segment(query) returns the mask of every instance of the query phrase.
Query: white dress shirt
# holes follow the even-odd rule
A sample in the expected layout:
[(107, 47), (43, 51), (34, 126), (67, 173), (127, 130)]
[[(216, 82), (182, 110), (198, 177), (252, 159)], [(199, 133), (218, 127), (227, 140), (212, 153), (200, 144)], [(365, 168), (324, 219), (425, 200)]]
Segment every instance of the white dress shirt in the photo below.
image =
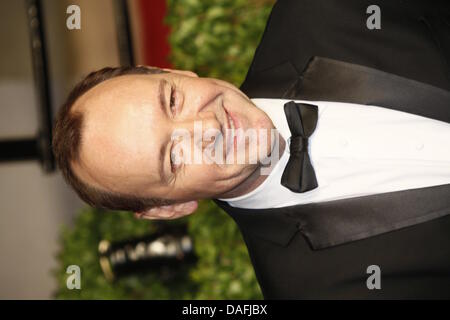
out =
[[(282, 174), (289, 158), (289, 148), (287, 144), (284, 152), (265, 181), (252, 191), (242, 196), (220, 200), (226, 201), (233, 207), (258, 209), (282, 207), (300, 204), (329, 201), (375, 194), (447, 184), (450, 183), (450, 124), (440, 121), (404, 112), (373, 106), (345, 103), (295, 100), (293, 101), (318, 105), (318, 121), (316, 129), (309, 139), (309, 153), (318, 183), (318, 188), (304, 193), (295, 193), (280, 184)], [(274, 125), (286, 141), (291, 136), (284, 111), (283, 105), (290, 100), (278, 99), (252, 99), (253, 103), (264, 111), (271, 119)]]

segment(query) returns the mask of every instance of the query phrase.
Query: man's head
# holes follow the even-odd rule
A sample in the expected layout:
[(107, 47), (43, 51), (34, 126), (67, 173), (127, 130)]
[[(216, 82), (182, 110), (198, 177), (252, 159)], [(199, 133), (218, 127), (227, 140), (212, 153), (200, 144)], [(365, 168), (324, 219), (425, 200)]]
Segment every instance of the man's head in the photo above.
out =
[[(197, 206), (196, 200), (223, 197), (247, 179), (258, 167), (260, 163), (219, 163), (208, 161), (200, 163), (184, 163), (174, 162), (173, 151), (178, 142), (171, 137), (176, 130), (192, 133), (192, 151), (201, 150), (211, 145), (211, 141), (196, 141), (194, 129), (200, 122), (202, 131), (213, 130), (226, 134), (225, 130), (231, 128), (250, 129), (269, 129), (274, 126), (267, 115), (259, 109), (236, 87), (224, 81), (210, 78), (200, 78), (194, 72), (143, 67), (104, 68), (92, 73), (74, 88), (58, 115), (54, 127), (53, 149), (59, 166), (64, 176), (84, 201), (96, 207), (131, 211), (156, 218), (175, 218), (194, 212)], [(260, 144), (269, 153), (273, 146), (270, 140)], [(232, 149), (238, 150), (237, 142), (232, 140)], [(224, 153), (229, 152), (229, 146), (224, 146)]]

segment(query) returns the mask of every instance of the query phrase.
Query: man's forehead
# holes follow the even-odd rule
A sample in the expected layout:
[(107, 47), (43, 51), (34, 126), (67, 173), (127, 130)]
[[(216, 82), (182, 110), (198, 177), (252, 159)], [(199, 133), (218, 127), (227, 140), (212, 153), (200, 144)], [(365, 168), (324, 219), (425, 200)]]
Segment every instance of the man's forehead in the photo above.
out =
[(144, 190), (157, 183), (157, 177), (146, 172), (130, 170), (129, 168), (125, 171), (119, 167), (115, 168), (107, 165), (91, 167), (84, 162), (80, 161), (72, 164), (73, 169), (78, 177), (86, 183), (101, 190), (116, 192), (134, 195), (139, 195)]
[(149, 99), (156, 99), (157, 85), (160, 80), (160, 75), (124, 75), (103, 81), (89, 90), (80, 97), (77, 100), (71, 110), (75, 112), (77, 111), (88, 112), (94, 108), (107, 107), (115, 102), (126, 101), (132, 101), (144, 98)]
[[(157, 91), (157, 86), (151, 85), (154, 83), (159, 83), (159, 80), (152, 79), (144, 81), (132, 77), (130, 82), (128, 78), (122, 79), (118, 76), (118, 80), (110, 83), (100, 88), (95, 88), (80, 103), (80, 108), (83, 114), (83, 133), (91, 139), (97, 139), (106, 145), (110, 140), (119, 143), (132, 149), (134, 140), (127, 137), (129, 136), (135, 138), (146, 134), (146, 132), (139, 132), (148, 130), (150, 126), (159, 123), (152, 120), (159, 115)], [(138, 150), (129, 150), (132, 152)]]
[[(132, 190), (134, 186), (147, 184), (159, 181), (156, 168), (152, 168), (152, 164), (157, 165), (156, 154), (154, 159), (149, 158), (153, 154), (150, 147), (151, 141), (147, 140), (148, 144), (143, 144), (150, 131), (150, 125), (146, 126), (144, 122), (151, 123), (151, 118), (146, 116), (156, 106), (142, 105), (142, 112), (138, 112), (140, 106), (136, 104), (136, 99), (127, 98), (126, 92), (136, 93), (135, 86), (129, 86), (129, 79), (120, 79), (97, 90), (92, 90), (82, 103), (84, 109), (83, 113), (84, 117), (82, 141), (80, 152), (80, 164), (76, 169), (80, 174), (81, 178), (95, 186), (110, 189), (118, 184), (123, 184), (119, 187)], [(123, 84), (125, 80), (124, 90), (114, 90)], [(156, 97), (146, 102), (154, 104)], [(145, 95), (149, 96), (148, 89)], [(145, 98), (140, 98), (141, 103)]]
[(106, 137), (95, 137), (91, 136), (84, 140), (81, 146), (79, 163), (76, 166), (76, 172), (80, 174), (82, 179), (87, 182), (104, 189), (124, 192), (126, 190), (136, 193), (140, 188), (154, 184), (159, 182), (159, 176), (157, 175), (156, 162), (153, 158), (151, 150), (143, 148), (136, 150), (136, 152), (130, 151), (130, 147), (126, 145), (121, 146)]

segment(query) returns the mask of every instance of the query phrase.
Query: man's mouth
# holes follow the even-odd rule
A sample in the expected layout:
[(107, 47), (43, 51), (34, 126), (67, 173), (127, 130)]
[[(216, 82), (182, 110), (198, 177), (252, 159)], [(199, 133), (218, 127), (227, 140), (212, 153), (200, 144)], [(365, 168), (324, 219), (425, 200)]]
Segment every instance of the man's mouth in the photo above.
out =
[(226, 148), (226, 152), (225, 156), (229, 156), (228, 155), (232, 148), (236, 148), (237, 144), (237, 137), (235, 133), (235, 131), (238, 127), (236, 124), (235, 117), (234, 117), (224, 108), (226, 116), (226, 129), (224, 133), (225, 144)]
[(233, 119), (227, 112), (228, 124), (228, 129), (234, 130), (235, 128), (235, 124)]

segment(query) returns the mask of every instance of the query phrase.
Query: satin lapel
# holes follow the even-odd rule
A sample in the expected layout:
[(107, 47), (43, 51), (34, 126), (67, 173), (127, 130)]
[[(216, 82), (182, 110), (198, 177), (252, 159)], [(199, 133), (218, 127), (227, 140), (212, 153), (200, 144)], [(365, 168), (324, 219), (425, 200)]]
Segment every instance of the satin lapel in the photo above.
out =
[(294, 99), (321, 101), (345, 102), (366, 105), (373, 105), (410, 113), (450, 123), (450, 92), (430, 85), (367, 67), (326, 58), (313, 57), (303, 73), (284, 95)]
[(435, 219), (450, 214), (450, 184), (444, 185), (385, 193), (368, 196), (279, 208), (267, 209), (246, 209), (234, 208), (221, 201), (215, 201), (224, 210), (236, 221), (243, 233), (249, 233), (265, 239), (282, 246), (288, 245), (293, 236), (300, 231), (313, 249), (322, 249), (362, 239)]
[(410, 113), (450, 123), (450, 92), (433, 86), (368, 67), (322, 57), (313, 57), (308, 64), (303, 72), (299, 72), (291, 61), (285, 61), (265, 69), (257, 71), (241, 85), (241, 90), (251, 98), (279, 98), (305, 100), (345, 102), (366, 105), (373, 105)]
[(245, 236), (249, 232), (252, 234), (259, 236), (276, 244), (282, 246), (284, 246), (288, 244), (294, 235), (299, 229), (299, 223), (286, 214), (287, 210), (295, 210), (295, 206), (288, 207), (281, 210), (276, 209), (254, 210), (250, 210), (235, 208), (230, 206), (224, 201), (215, 200), (218, 206), (228, 213), (235, 221)]
[(255, 72), (255, 76), (247, 77), (247, 78), (240, 88), (249, 98), (284, 98), (289, 89), (296, 84), (299, 78), (299, 73), (293, 64), (289, 61), (283, 61), (276, 65)]

